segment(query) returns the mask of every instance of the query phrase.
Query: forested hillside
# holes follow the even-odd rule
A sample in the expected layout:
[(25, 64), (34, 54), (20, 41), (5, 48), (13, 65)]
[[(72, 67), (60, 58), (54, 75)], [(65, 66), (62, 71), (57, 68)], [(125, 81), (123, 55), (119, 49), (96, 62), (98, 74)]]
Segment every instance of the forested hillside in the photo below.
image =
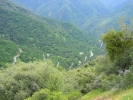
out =
[[(105, 44), (106, 49), (107, 53), (106, 55), (99, 56), (83, 65), (82, 67), (67, 71), (62, 67), (58, 66), (59, 67), (54, 67), (53, 63), (49, 60), (41, 61), (37, 61), (26, 63), (19, 61), (14, 66), (8, 65), (7, 69), (1, 69), (0, 72), (0, 89), (1, 95), (0, 93), (1, 100), (10, 100), (8, 99), (15, 100), (59, 100), (105, 100), (103, 99), (110, 100), (131, 100), (133, 99), (132, 94), (133, 88), (132, 90), (133, 83), (132, 78), (133, 80), (133, 45), (132, 34), (133, 34), (132, 30), (132, 26), (124, 26), (118, 31), (113, 30), (111, 31), (107, 31), (105, 35), (103, 35), (102, 39)], [(124, 27), (128, 27), (127, 29)]]
[[(69, 22), (71, 18), (71, 20), (77, 22), (79, 24), (80, 21), (78, 21), (79, 17), (86, 18), (86, 14), (88, 16), (92, 15), (90, 19), (84, 19), (85, 23), (80, 23), (80, 28), (89, 27), (85, 29), (91, 34), (88, 34), (82, 30), (75, 26), (67, 22), (61, 22), (61, 21), (49, 18), (41, 17), (28, 10), (27, 9), (15, 4), (9, 0), (0, 0), (0, 100), (133, 100), (133, 18), (133, 11), (132, 13), (133, 5), (133, 0), (121, 0), (115, 1), (111, 4), (111, 0), (107, 1), (103, 0), (83, 0), (81, 3), (81, 0), (68, 0), (64, 1), (62, 0), (58, 0), (60, 2), (56, 2), (57, 0), (50, 0), (54, 2), (54, 6), (49, 0), (38, 0), (35, 2), (31, 2), (35, 0), (28, 0), (27, 2), (23, 0), (13, 0), (18, 1), (29, 8), (35, 11), (43, 12), (41, 9), (48, 11), (57, 11), (55, 14), (60, 14), (60, 18), (61, 17), (65, 16), (61, 14), (69, 15), (74, 13), (74, 15), (68, 16)], [(41, 1), (43, 1), (50, 5), (45, 4)], [(106, 34), (101, 35), (102, 31)], [(44, 9), (45, 5), (48, 9)], [(94, 38), (90, 36), (96, 36)], [(81, 8), (79, 11), (78, 7)], [(52, 4), (52, 6), (48, 7)], [(93, 13), (89, 12), (93, 11)]]
[[(73, 62), (73, 67), (77, 66), (78, 65), (78, 61), (84, 61), (84, 57), (86, 56), (90, 57), (90, 51), (94, 46), (94, 51), (95, 55), (99, 54), (100, 52), (100, 48), (98, 48), (94, 45), (96, 41), (92, 38), (86, 33), (80, 30), (76, 27), (68, 23), (57, 21), (53, 19), (43, 18), (39, 17), (36, 15), (27, 10), (16, 5), (12, 3), (7, 0), (7, 1), (2, 0), (1, 2), (0, 0), (0, 17), (1, 15), (0, 22), (0, 27), (1, 39), (14, 42), (14, 45), (17, 45), (23, 51), (19, 58), (23, 61), (26, 62), (37, 60), (43, 60), (45, 57), (46, 59), (50, 57), (55, 64), (55, 67), (58, 62), (66, 68), (70, 68), (69, 67)], [(12, 54), (7, 56), (8, 61), (13, 62), (13, 57), (16, 56), (18, 49), (11, 45), (10, 49), (12, 53)], [(82, 52), (86, 54), (81, 56), (78, 52)], [(7, 50), (8, 48), (6, 45), (3, 49)], [(96, 45), (100, 47), (100, 43)], [(3, 54), (4, 56), (4, 52), (0, 52)], [(16, 49), (15, 51), (13, 50)], [(9, 54), (9, 49), (8, 52)], [(0, 58), (3, 59), (5, 58)]]
[(105, 33), (108, 29), (117, 29), (116, 26), (118, 26), (118, 20), (125, 18), (125, 20), (129, 22), (131, 17), (133, 16), (132, 11), (133, 10), (132, 7), (133, 1), (131, 0), (81, 0), (65, 0), (67, 1), (61, 0), (43, 0), (35, 1), (37, 0), (32, 0), (32, 3), (30, 0), (25, 2), (24, 0), (11, 0), (21, 5), (22, 5), (29, 9), (33, 11), (37, 14), (42, 16), (54, 18), (59, 20), (66, 21), (72, 23), (76, 25), (87, 32), (87, 33), (96, 38), (101, 38), (101, 34)]
[(102, 18), (100, 17), (92, 20), (88, 20), (88, 22), (83, 25), (83, 28), (86, 28), (83, 30), (86, 30), (93, 34), (93, 35), (97, 37), (98, 35), (98, 37), (102, 35), (101, 34), (105, 33), (107, 30), (115, 29), (117, 30), (119, 29), (119, 25), (122, 21), (127, 24), (129, 24), (130, 20), (133, 18), (133, 10), (132, 12), (133, 8), (133, 1), (131, 1), (127, 3), (122, 4), (126, 6), (120, 6), (120, 8), (116, 10), (112, 13), (108, 15), (107, 16)]
[(31, 10), (39, 15), (46, 17), (49, 17), (64, 21), (70, 22), (75, 24), (79, 26), (80, 26), (87, 21), (87, 20), (98, 16), (98, 17), (103, 16), (110, 13), (113, 10), (111, 9), (102, 3), (98, 0), (81, 0), (83, 1), (77, 0), (49, 0), (43, 0), (35, 1), (37, 0), (32, 0), (32, 3), (30, 0), (25, 3), (25, 1), (21, 0), (11, 0), (13, 1), (21, 5), (22, 5)]

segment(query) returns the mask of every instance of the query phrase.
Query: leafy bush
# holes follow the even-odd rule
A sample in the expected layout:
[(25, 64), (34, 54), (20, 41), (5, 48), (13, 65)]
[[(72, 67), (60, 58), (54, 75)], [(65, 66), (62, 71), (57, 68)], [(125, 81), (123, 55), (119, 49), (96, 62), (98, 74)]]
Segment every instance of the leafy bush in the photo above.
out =
[(39, 91), (41, 89), (46, 88), (50, 90), (51, 91), (62, 91), (66, 90), (65, 87), (65, 83), (64, 78), (65, 78), (62, 72), (61, 72), (57, 69), (53, 67), (53, 65), (51, 61), (48, 60), (44, 62), (37, 62), (25, 64), (26, 63), (21, 63), (21, 62), (13, 67), (8, 68), (2, 71), (0, 71), (0, 89), (1, 95), (0, 93), (1, 100), (11, 100), (9, 99), (18, 100), (22, 100), (27, 97), (31, 96), (34, 92)]
[(54, 92), (56, 91), (52, 92), (48, 89), (43, 89), (38, 92), (35, 92), (32, 96), (32, 97), (27, 98), (29, 99), (23, 99), (26, 100), (68, 100), (68, 99), (64, 94), (63, 96), (62, 92)]
[(114, 74), (112, 74), (108, 76), (104, 74), (103, 74), (101, 79), (100, 80), (100, 86), (99, 84), (100, 88), (102, 88), (104, 90), (108, 90), (113, 89), (117, 82), (115, 82), (119, 80), (116, 80), (117, 75), (116, 77)]
[(74, 100), (78, 99), (83, 95), (81, 93), (76, 91), (70, 92), (63, 94), (62, 92), (52, 91), (48, 90), (50, 89), (43, 89), (38, 92), (35, 92), (32, 96), (26, 99), (23, 100)]
[(78, 90), (82, 92), (82, 93), (86, 93), (90, 91), (93, 87), (93, 85), (92, 85), (94, 81), (96, 76), (95, 77), (95, 72), (93, 71), (95, 71), (93, 67), (89, 67), (85, 68), (79, 68), (75, 70), (71, 71), (74, 73), (75, 73), (75, 78), (77, 82), (78, 86)]
[(71, 91), (73, 92), (69, 92), (64, 95), (68, 97), (68, 100), (75, 100), (79, 99), (82, 95), (81, 92), (75, 91)]

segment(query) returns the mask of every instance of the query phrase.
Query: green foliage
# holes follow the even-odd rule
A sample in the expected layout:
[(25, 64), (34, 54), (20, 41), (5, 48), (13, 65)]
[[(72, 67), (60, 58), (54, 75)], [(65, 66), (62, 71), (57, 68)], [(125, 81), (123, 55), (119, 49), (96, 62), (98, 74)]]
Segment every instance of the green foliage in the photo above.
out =
[(81, 92), (75, 91), (71, 91), (73, 92), (69, 92), (65, 94), (68, 98), (68, 100), (75, 100), (79, 99), (82, 95)]
[(110, 62), (109, 57), (104, 55), (103, 56), (99, 56), (95, 59), (90, 62), (93, 62), (93, 66), (97, 68), (95, 70), (97, 75), (99, 75), (103, 73), (107, 75), (114, 74), (116, 74), (119, 69), (117, 66), (114, 66), (114, 63)]
[[(80, 69), (77, 69), (78, 75), (77, 73), (77, 78), (79, 81), (77, 82), (81, 83), (78, 85), (81, 87), (81, 91), (82, 93), (86, 93), (94, 89), (100, 88), (104, 90), (117, 90), (121, 88), (124, 88), (132, 86), (132, 81), (131, 81), (133, 78), (132, 79), (132, 74), (131, 70), (130, 73), (128, 72), (130, 69), (128, 65), (127, 65), (123, 68), (129, 68), (129, 70), (127, 69), (123, 71), (123, 69), (121, 74), (120, 75), (119, 71), (121, 68), (121, 66), (116, 66), (116, 62), (110, 62), (109, 58), (107, 57), (109, 56), (100, 56), (95, 59), (85, 64), (86, 67), (83, 68), (79, 70)], [(127, 70), (127, 74), (126, 72)]]
[[(68, 23), (58, 21), (51, 19), (46, 18), (42, 18), (38, 16), (35, 15), (29, 11), (14, 4), (9, 1), (6, 1), (2, 0), (0, 3), (0, 17), (1, 15), (0, 22), (0, 34), (2, 39), (6, 39), (6, 40), (14, 42), (14, 44), (18, 45), (23, 51), (24, 52), (20, 55), (20, 59), (25, 62), (28, 62), (38, 60), (43, 60), (42, 56), (44, 52), (45, 58), (47, 53), (51, 54), (51, 58), (56, 67), (57, 62), (61, 62), (60, 63), (61, 66), (66, 65), (64, 66), (67, 70), (73, 61), (74, 62), (74, 66), (72, 67), (76, 67), (78, 64), (78, 60), (75, 60), (75, 58), (79, 58), (79, 60), (84, 60), (79, 54), (79, 52), (83, 52), (87, 55), (90, 55), (90, 50), (92, 46), (95, 48), (94, 51), (95, 55), (99, 54), (100, 50), (95, 46), (92, 45), (96, 42), (87, 34), (76, 27)], [(15, 52), (19, 48), (11, 48), (11, 52)], [(16, 56), (12, 54), (11, 54), (9, 59), (8, 60), (12, 61), (11, 57)], [(10, 62), (5, 59), (4, 57), (2, 61), (5, 60), (5, 62), (9, 63)], [(3, 38), (2, 34), (3, 35), (5, 36)], [(13, 50), (16, 49), (15, 51)]]
[(23, 100), (75, 100), (81, 97), (83, 95), (79, 92), (75, 91), (66, 93), (66, 94), (61, 93), (63, 92), (52, 91), (48, 90), (50, 89), (43, 89), (38, 92), (35, 92), (32, 96), (26, 99)]
[[(52, 91), (64, 91), (65, 84), (63, 79), (64, 79), (63, 73), (56, 69), (51, 66), (53, 66), (51, 62), (52, 61), (46, 61), (44, 62), (38, 62), (26, 64), (22, 63), (20, 63), (20, 66), (16, 65), (14, 67), (8, 68), (0, 72), (0, 91), (1, 92), (0, 97), (4, 99), (0, 99), (3, 100), (9, 100), (9, 98), (13, 99), (14, 100), (21, 100), (32, 95), (34, 92), (38, 91), (43, 88), (46, 88)], [(6, 77), (8, 78), (3, 78)]]
[(18, 49), (15, 48), (19, 48), (17, 47), (19, 46), (14, 43), (8, 40), (5, 40), (0, 37), (0, 49), (1, 47), (0, 52), (0, 67), (6, 67), (5, 63), (6, 65), (7, 62), (11, 62), (9, 63), (13, 62), (13, 56), (15, 56), (15, 53), (16, 55)]
[(133, 63), (133, 48), (132, 47), (124, 54), (122, 55), (124, 56), (120, 56), (122, 57), (118, 59), (114, 62), (114, 66), (117, 66), (118, 68), (125, 69), (129, 69), (129, 68)]
[(128, 39), (126, 39), (124, 38), (124, 34), (125, 33), (121, 32), (110, 31), (108, 32), (104, 35), (102, 39), (104, 43), (105, 41), (106, 45), (106, 49), (111, 61), (114, 61), (118, 57), (122, 56), (120, 55), (126, 52), (125, 51), (131, 48), (132, 44), (132, 40)]
[[(86, 64), (87, 67), (83, 67), (68, 71), (63, 70), (59, 67), (54, 68), (52, 63), (50, 62), (52, 61), (47, 60), (43, 62), (36, 62), (30, 63), (24, 64), (26, 63), (19, 62), (14, 66), (0, 71), (0, 89), (1, 95), (0, 93), (1, 100), (7, 100), (10, 98), (14, 100), (24, 100), (22, 99), (31, 100), (43, 100), (52, 99), (57, 100), (55, 99), (62, 100), (74, 100), (78, 99), (83, 95), (80, 93), (87, 94), (85, 93), (90, 93), (91, 95), (91, 91), (94, 89), (100, 88), (100, 91), (111, 90), (116, 90), (125, 88), (130, 87), (133, 85), (132, 79), (133, 79), (132, 75), (133, 71), (133, 67), (131, 66), (129, 70), (131, 71), (121, 75), (116, 72), (119, 70), (119, 67), (115, 67), (115, 63), (110, 63), (108, 58), (105, 56), (101, 56), (87, 63)], [(94, 96), (98, 95), (97, 90)], [(86, 96), (83, 98), (92, 98), (87, 96)]]
[(73, 70), (69, 72), (69, 75), (71, 75), (70, 72), (74, 75), (75, 79), (74, 77), (75, 80), (73, 81), (75, 81), (77, 85), (75, 85), (79, 87), (75, 87), (76, 89), (80, 91), (80, 92), (84, 94), (88, 92), (94, 88), (94, 87), (93, 83), (96, 77), (95, 72), (93, 71), (95, 71), (93, 67), (89, 67), (87, 68), (80, 68)]
[(51, 91), (47, 89), (43, 89), (38, 92), (36, 92), (32, 95), (33, 96), (27, 99), (23, 99), (26, 100), (68, 100), (68, 98), (60, 92), (51, 92)]
[[(49, 17), (56, 18), (56, 19), (65, 21), (70, 22), (79, 26), (80, 28), (82, 24), (86, 23), (88, 19), (91, 19), (92, 21), (93, 17), (95, 21), (98, 17), (102, 16), (102, 17), (106, 15), (106, 14), (110, 14), (109, 11), (110, 13), (112, 9), (111, 9), (103, 4), (101, 1), (95, 0), (95, 1), (93, 0), (81, 2), (79, 1), (75, 1), (67, 0), (70, 2), (64, 1), (60, 1), (62, 0), (57, 1), (51, 1), (53, 2), (48, 1), (44, 1), (42, 0), (38, 1), (34, 0), (31, 2), (32, 1), (27, 1), (25, 4), (25, 1), (21, 0), (11, 0), (13, 1), (28, 8), (34, 12), (35, 12), (40, 15), (45, 17)], [(99, 19), (101, 20), (100, 17)], [(52, 3), (54, 2), (54, 4)], [(90, 33), (89, 31), (88, 33)], [(69, 8), (71, 9), (68, 9)]]
[(82, 97), (81, 96), (80, 100), (96, 100), (94, 99), (98, 100), (96, 99), (101, 100), (105, 100), (103, 99), (112, 100), (132, 100), (132, 96), (133, 90), (132, 88), (130, 89), (125, 89), (117, 91), (111, 91), (113, 90), (109, 91), (104, 91), (100, 89), (93, 90)]
[(97, 96), (102, 95), (100, 94), (104, 91), (101, 89), (96, 89), (94, 90), (93, 90), (82, 97), (81, 96), (80, 100), (94, 100), (91, 98), (95, 98)]
[[(81, 94), (79, 91), (80, 90), (79, 87), (77, 80), (75, 78), (77, 73), (73, 73), (73, 71), (67, 72), (64, 70), (60, 70), (57, 68), (53, 67), (53, 65), (51, 61), (47, 60), (43, 62), (31, 62), (26, 64), (26, 63), (19, 62), (15, 65), (13, 66), (9, 66), (8, 68), (1, 70), (0, 71), (0, 89), (1, 95), (0, 93), (1, 100), (11, 100), (9, 99), (16, 100), (22, 100), (29, 97), (33, 95), (33, 96), (32, 100), (34, 98), (40, 100), (39, 98), (43, 98), (48, 95), (48, 97), (55, 99), (60, 100), (67, 98), (71, 99), (69, 100), (74, 100), (82, 95)], [(35, 94), (33, 93), (36, 92)], [(41, 94), (46, 94), (44, 95)], [(37, 92), (38, 91), (40, 92)]]
[[(123, 88), (121, 89), (125, 88), (124, 89), (129, 88), (133, 86), (133, 81), (132, 83), (133, 76), (132, 72), (133, 74), (133, 66), (132, 66), (127, 70), (126, 70), (124, 74), (122, 75), (124, 76), (119, 76), (118, 75), (117, 80), (119, 80), (119, 84), (118, 82), (120, 88)], [(126, 73), (126, 71), (127, 71), (127, 72)]]
[[(133, 42), (130, 36), (133, 34), (128, 34), (129, 30), (113, 31), (109, 31), (103, 36), (103, 40), (106, 44), (107, 52), (109, 56), (100, 56), (93, 60), (86, 63), (83, 67), (67, 71), (64, 69), (71, 65), (72, 62), (76, 63), (73, 67), (77, 66), (78, 60), (83, 61), (83, 56), (78, 55), (80, 51), (83, 51), (86, 55), (90, 54), (90, 49), (93, 43), (90, 42), (87, 34), (70, 24), (57, 21), (51, 19), (43, 18), (38, 17), (24, 9), (3, 0), (2, 0), (0, 9), (0, 17), (1, 15), (0, 24), (0, 29), (1, 33), (0, 38), (0, 46), (1, 50), (0, 55), (0, 67), (5, 65), (9, 66), (5, 69), (0, 70), (0, 94), (1, 100), (59, 100), (74, 100), (79, 99), (82, 95), (82, 93), (85, 94), (89, 92), (89, 94), (93, 93), (92, 96), (93, 97), (100, 93), (106, 90), (116, 90), (125, 88), (133, 86), (133, 81), (132, 83), (133, 75), (133, 52), (132, 46)], [(21, 53), (19, 62), (12, 66), (10, 64), (6, 64), (6, 62), (12, 62), (12, 57), (16, 55), (19, 47), (24, 51)], [(51, 54), (50, 58), (53, 62), (46, 60), (43, 62), (34, 60), (43, 60), (42, 56), (43, 52), (45, 54), (50, 53)], [(58, 66), (59, 67), (54, 67), (58, 61), (64, 68)], [(98, 89), (94, 93), (90, 91), (94, 89)], [(94, 47), (95, 51), (93, 52), (97, 52), (98, 48)], [(122, 70), (122, 74), (119, 73), (118, 70)], [(92, 98), (88, 96), (84, 99)], [(23, 64), (21, 61), (27, 62)], [(110, 60), (115, 61), (110, 63)], [(6, 6), (10, 4), (10, 7)]]
[(113, 89), (116, 84), (118, 80), (116, 80), (116, 76), (113, 74), (112, 74), (108, 76), (106, 75), (102, 75), (102, 78), (100, 80), (100, 86), (99, 84), (100, 88), (102, 88), (104, 90), (108, 90)]
[(128, 94), (120, 98), (119, 100), (132, 100), (133, 98), (133, 93), (128, 93)]
[(109, 31), (105, 34), (104, 34), (102, 39), (103, 41), (104, 43), (105, 41), (107, 53), (110, 59), (110, 60), (114, 62), (114, 66), (118, 67), (122, 69), (127, 69), (133, 64), (132, 61), (133, 46), (132, 31), (132, 22), (130, 22), (131, 25), (130, 26), (126, 26), (126, 25), (122, 23), (121, 26), (121, 30), (119, 31)]

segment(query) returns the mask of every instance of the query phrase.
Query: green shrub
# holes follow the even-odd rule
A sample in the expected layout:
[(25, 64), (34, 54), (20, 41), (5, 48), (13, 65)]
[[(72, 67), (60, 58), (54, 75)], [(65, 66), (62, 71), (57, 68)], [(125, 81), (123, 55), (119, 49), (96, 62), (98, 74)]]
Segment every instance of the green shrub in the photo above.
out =
[(26, 100), (68, 100), (68, 99), (64, 94), (63, 96), (62, 92), (57, 92), (53, 91), (52, 93), (49, 89), (43, 89), (38, 92), (35, 92), (32, 96), (32, 97), (27, 98), (29, 99), (23, 99)]
[(114, 74), (112, 74), (108, 76), (104, 74), (103, 75), (100, 81), (100, 87), (104, 90), (109, 90), (113, 88), (114, 88), (114, 87), (116, 84), (118, 80), (116, 80), (117, 75), (116, 77)]
[(119, 80), (120, 88), (124, 89), (123, 88), (125, 89), (126, 88), (132, 87), (133, 85), (133, 80), (132, 82), (133, 78), (133, 64), (129, 69), (127, 73), (126, 73), (121, 76), (119, 76)]
[(65, 87), (65, 78), (63, 74), (66, 72), (61, 72), (57, 69), (53, 67), (53, 65), (51, 61), (48, 60), (44, 62), (38, 62), (30, 63), (26, 64), (21, 62), (13, 67), (8, 68), (4, 70), (0, 71), (0, 92), (1, 100), (11, 100), (9, 99), (18, 100), (22, 100), (30, 96), (35, 92), (40, 90), (41, 89), (46, 88), (50, 90), (51, 91), (62, 91), (66, 90)]
[(68, 98), (68, 100), (75, 100), (79, 99), (82, 95), (81, 92), (75, 91), (71, 92), (69, 92), (65, 94)]

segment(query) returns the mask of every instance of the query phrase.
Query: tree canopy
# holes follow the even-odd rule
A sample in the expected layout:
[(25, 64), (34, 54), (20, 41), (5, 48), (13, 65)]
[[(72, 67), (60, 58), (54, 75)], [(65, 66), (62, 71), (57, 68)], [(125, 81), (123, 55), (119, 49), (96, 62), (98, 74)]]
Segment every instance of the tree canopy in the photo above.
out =
[(102, 40), (106, 45), (105, 48), (106, 46), (107, 53), (111, 61), (113, 61), (119, 58), (125, 54), (125, 53), (129, 51), (129, 48), (130, 50), (132, 46), (133, 47), (132, 31), (129, 31), (129, 28), (125, 28), (127, 29), (122, 29), (118, 31), (112, 30), (108, 31), (107, 33), (103, 35)]

